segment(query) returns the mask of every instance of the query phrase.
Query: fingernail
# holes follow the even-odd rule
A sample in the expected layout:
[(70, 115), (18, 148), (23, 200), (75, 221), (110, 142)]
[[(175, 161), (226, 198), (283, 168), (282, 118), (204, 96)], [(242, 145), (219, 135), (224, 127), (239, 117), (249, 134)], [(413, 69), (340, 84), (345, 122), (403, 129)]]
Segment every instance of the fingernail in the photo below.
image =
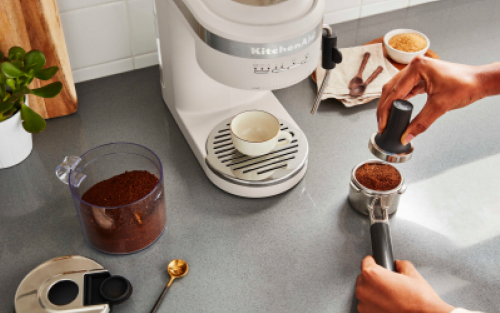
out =
[(413, 140), (415, 136), (411, 134), (409, 134), (404, 138), (402, 143), (405, 145), (412, 141)]

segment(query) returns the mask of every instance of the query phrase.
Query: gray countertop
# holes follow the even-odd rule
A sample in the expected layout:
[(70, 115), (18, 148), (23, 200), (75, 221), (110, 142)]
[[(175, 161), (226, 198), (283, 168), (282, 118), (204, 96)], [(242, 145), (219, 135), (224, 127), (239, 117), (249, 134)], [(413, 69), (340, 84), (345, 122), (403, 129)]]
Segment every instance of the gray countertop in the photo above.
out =
[[(62, 255), (79, 254), (95, 259), (112, 272), (128, 277), (134, 286), (134, 293), (130, 301), (116, 308), (116, 312), (148, 312), (168, 279), (165, 268), (170, 259), (183, 258), (190, 264), (189, 276), (175, 282), (159, 312), (356, 312), (355, 281), (362, 258), (371, 252), (368, 219), (352, 210), (346, 202), (350, 172), (353, 166), (372, 157), (367, 148), (368, 137), (376, 130), (375, 112), (377, 101), (349, 110), (334, 100), (324, 101), (315, 117), (309, 114), (316, 87), (310, 79), (275, 93), (308, 137), (310, 146), (309, 167), (305, 177), (293, 190), (272, 198), (252, 200), (235, 197), (218, 189), (207, 179), (162, 100), (157, 66), (128, 73), (77, 84), (80, 107), (77, 114), (50, 120), (45, 131), (34, 136), (34, 150), (28, 159), (18, 166), (0, 171), (0, 312), (12, 312), (15, 289), (24, 276), (41, 262)], [(446, 114), (424, 135), (416, 139), (414, 158), (408, 163), (398, 166), (407, 180), (408, 190), (402, 197), (398, 213), (391, 220), (395, 258), (411, 260), (440, 295), (452, 305), (494, 313), (500, 311), (500, 146), (499, 123), (500, 97), (491, 97), (464, 109)], [(155, 245), (142, 252), (126, 256), (105, 255), (91, 248), (84, 242), (69, 189), (54, 176), (54, 169), (66, 155), (79, 155), (96, 146), (118, 140), (143, 144), (158, 154), (164, 166), (168, 229)], [(333, 26), (341, 47), (358, 45), (379, 37), (394, 28), (413, 28), (423, 32), (431, 39), (431, 48), (445, 60), (471, 64), (484, 64), (500, 60), (500, 1), (443, 1), (436, 2)], [(418, 113), (426, 99), (420, 96), (413, 101)]]

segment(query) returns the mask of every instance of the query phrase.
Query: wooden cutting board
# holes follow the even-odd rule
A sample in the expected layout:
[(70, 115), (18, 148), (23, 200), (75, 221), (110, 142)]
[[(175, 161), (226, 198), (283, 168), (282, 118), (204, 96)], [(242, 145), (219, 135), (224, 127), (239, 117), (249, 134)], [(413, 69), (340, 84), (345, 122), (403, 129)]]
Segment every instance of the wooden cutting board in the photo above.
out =
[(45, 81), (34, 80), (30, 87), (37, 88), (59, 80), (63, 85), (63, 89), (57, 97), (48, 99), (30, 96), (29, 101), (30, 106), (45, 119), (67, 115), (75, 112), (78, 107), (76, 92), (58, 10), (56, 0), (0, 0), (0, 50), (6, 54), (9, 48), (16, 45), (23, 47), (27, 51), (34, 49), (40, 50), (45, 54), (47, 61), (47, 66), (57, 66), (61, 69), (52, 79)]

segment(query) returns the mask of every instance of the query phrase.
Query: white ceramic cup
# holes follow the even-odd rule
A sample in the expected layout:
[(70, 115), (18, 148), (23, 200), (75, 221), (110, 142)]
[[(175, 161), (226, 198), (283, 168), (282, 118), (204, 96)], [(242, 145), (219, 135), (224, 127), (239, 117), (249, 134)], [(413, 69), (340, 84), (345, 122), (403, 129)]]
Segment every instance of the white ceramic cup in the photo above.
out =
[[(281, 130), (280, 121), (273, 115), (264, 111), (252, 110), (240, 113), (231, 120), (230, 127), (231, 138), (235, 148), (240, 152), (249, 156), (260, 156), (269, 153), (276, 147), (286, 145), (291, 142), (292, 138), (291, 133)], [(281, 138), (286, 140), (279, 141)]]

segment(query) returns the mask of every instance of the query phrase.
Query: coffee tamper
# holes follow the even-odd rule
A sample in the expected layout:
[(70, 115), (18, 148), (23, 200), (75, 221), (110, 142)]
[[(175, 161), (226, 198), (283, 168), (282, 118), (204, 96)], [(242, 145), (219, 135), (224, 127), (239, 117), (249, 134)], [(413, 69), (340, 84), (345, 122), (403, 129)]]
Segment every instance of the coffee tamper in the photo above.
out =
[(369, 143), (369, 150), (379, 159), (392, 163), (403, 163), (411, 159), (414, 148), (413, 143), (409, 143), (405, 145), (402, 145), (401, 138), (410, 123), (413, 107), (413, 105), (408, 101), (399, 99), (394, 101), (390, 112), (386, 127), (382, 134), (376, 133), (371, 136)]

